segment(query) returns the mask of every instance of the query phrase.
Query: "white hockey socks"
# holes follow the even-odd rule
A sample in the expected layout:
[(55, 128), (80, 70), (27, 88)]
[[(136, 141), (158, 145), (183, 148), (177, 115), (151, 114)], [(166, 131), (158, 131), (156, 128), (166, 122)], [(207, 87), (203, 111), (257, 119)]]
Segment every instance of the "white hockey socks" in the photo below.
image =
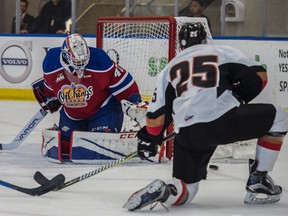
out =
[(259, 145), (257, 145), (256, 150), (256, 159), (258, 162), (257, 170), (260, 171), (272, 171), (273, 169), (279, 154), (279, 151), (275, 150), (273, 150), (263, 147)]
[(257, 170), (260, 171), (272, 171), (278, 157), (280, 150), (282, 146), (284, 136), (272, 136), (266, 135), (258, 139), (258, 141), (256, 149), (256, 159), (258, 163)]

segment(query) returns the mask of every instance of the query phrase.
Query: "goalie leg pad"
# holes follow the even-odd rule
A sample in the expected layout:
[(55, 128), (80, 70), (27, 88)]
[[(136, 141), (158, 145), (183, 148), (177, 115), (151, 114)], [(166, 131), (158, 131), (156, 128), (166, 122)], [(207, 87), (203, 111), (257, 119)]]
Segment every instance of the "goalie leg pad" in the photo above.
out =
[[(70, 161), (75, 163), (79, 163), (100, 164), (113, 162), (113, 161), (123, 157), (137, 150), (137, 132), (123, 133), (111, 133), (74, 131), (72, 134), (71, 141)], [(132, 158), (131, 162), (138, 162), (141, 160), (138, 158)]]
[(63, 163), (63, 160), (61, 150), (61, 131), (48, 129), (44, 129), (42, 132), (42, 141), (41, 154), (47, 158), (48, 160), (49, 161), (55, 163)]

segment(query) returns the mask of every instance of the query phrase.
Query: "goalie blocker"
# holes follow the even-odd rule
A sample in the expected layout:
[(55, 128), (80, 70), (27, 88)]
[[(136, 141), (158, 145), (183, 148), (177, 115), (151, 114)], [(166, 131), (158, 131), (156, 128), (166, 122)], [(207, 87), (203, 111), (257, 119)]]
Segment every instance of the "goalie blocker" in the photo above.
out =
[[(57, 163), (62, 163), (66, 161), (70, 161), (76, 163), (102, 164), (111, 162), (129, 154), (133, 152), (137, 151), (137, 132), (106, 133), (98, 132), (90, 132), (74, 131), (71, 138), (69, 155), (63, 155), (61, 151), (61, 131), (53, 129), (44, 129), (42, 133), (43, 141), (41, 150), (41, 154), (47, 158), (50, 162)], [(143, 161), (138, 156), (130, 160), (133, 163)], [(158, 155), (156, 155), (151, 161), (158, 161)], [(162, 158), (162, 161), (165, 161), (165, 158)]]

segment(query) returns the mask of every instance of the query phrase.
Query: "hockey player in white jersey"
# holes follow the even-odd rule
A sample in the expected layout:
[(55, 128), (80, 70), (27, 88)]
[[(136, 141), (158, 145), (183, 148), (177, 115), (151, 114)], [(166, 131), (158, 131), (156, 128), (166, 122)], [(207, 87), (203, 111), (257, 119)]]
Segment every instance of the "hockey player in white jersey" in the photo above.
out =
[(231, 47), (211, 45), (206, 44), (206, 33), (201, 23), (188, 23), (183, 25), (179, 33), (179, 40), (180, 46), (183, 51), (172, 60), (168, 64), (159, 75), (155, 92), (151, 102), (148, 107), (146, 118), (147, 125), (138, 132), (138, 153), (140, 157), (145, 158), (155, 155), (163, 137), (164, 131), (173, 119), (176, 133), (174, 141), (173, 179), (165, 182), (158, 179), (136, 192), (129, 198), (124, 207), (131, 211), (137, 210), (149, 205), (153, 206), (157, 203), (172, 205), (181, 205), (190, 203), (197, 193), (200, 181), (207, 178), (207, 166), (212, 155), (218, 145), (251, 139), (258, 138), (255, 160), (249, 160), (250, 174), (246, 186), (247, 194), (243, 202), (250, 204), (260, 204), (279, 202), (282, 191), (281, 186), (276, 185), (268, 174), (273, 168), (278, 156), (284, 137), (288, 130), (288, 120), (286, 111), (271, 104), (248, 103), (262, 91), (267, 82), (267, 76), (265, 68), (260, 64), (248, 58), (241, 52)]

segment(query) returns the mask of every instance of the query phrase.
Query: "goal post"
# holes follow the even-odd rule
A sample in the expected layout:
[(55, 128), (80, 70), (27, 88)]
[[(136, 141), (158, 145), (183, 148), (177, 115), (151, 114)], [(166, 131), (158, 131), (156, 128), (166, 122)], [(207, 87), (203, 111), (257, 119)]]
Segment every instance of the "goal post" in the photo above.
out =
[[(131, 73), (138, 84), (141, 96), (143, 100), (150, 101), (156, 86), (156, 80), (157, 76), (168, 63), (172, 59), (180, 52), (180, 48), (178, 40), (178, 33), (183, 24), (189, 22), (201, 22), (206, 30), (207, 34), (208, 43), (213, 43), (212, 37), (206, 18), (190, 17), (181, 17), (163, 16), (161, 17), (99, 17), (97, 24), (96, 43), (97, 47), (102, 49), (107, 52), (111, 59)], [(173, 141), (166, 142), (166, 157), (171, 160), (172, 157)], [(169, 134), (173, 131), (173, 126), (170, 126), (166, 133)], [(124, 127), (128, 127), (127, 119), (124, 123)]]

